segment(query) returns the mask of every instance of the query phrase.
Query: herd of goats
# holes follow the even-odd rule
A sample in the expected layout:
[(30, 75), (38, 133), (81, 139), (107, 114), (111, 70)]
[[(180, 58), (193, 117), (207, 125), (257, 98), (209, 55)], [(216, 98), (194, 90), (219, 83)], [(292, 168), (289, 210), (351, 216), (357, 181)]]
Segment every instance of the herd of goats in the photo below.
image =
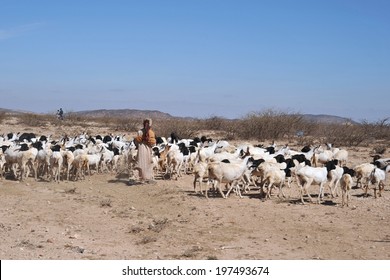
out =
[[(190, 139), (180, 139), (173, 133), (169, 138), (158, 137), (156, 146), (152, 148), (152, 155), (155, 178), (160, 177), (164, 179), (177, 179), (185, 174), (192, 174), (194, 191), (203, 194), (207, 197), (210, 191), (225, 198), (233, 191), (242, 198), (241, 191), (247, 192), (252, 188), (257, 188), (262, 199), (270, 199), (274, 188), (278, 190), (278, 196), (286, 197), (283, 190), (284, 186), (291, 187), (292, 179), (299, 185), (301, 203), (305, 203), (305, 194), (311, 202), (312, 198), (308, 190), (311, 185), (319, 185), (318, 204), (323, 199), (325, 186), (329, 187), (331, 198), (338, 196), (341, 189), (342, 206), (349, 204), (350, 192), (355, 180), (355, 186), (362, 188), (366, 197), (369, 189), (374, 189), (374, 197), (381, 196), (385, 185), (386, 175), (390, 170), (390, 158), (375, 157), (372, 162), (358, 165), (351, 168), (347, 168), (348, 150), (333, 147), (329, 144), (322, 146), (306, 146), (299, 150), (294, 150), (286, 145), (278, 149), (274, 144), (267, 147), (249, 144), (233, 145), (224, 140), (214, 141), (205, 137)], [(119, 173), (125, 170), (131, 179), (137, 176), (137, 147), (133, 140), (126, 140), (124, 136), (101, 135), (91, 136), (85, 133), (72, 138), (65, 136), (59, 139), (51, 139), (51, 135), (38, 137), (33, 133), (10, 133), (0, 136), (0, 179), (12, 179), (22, 181), (31, 176), (38, 180), (52, 181), (71, 180), (82, 180), (94, 173), (113, 172)], [(208, 187), (203, 191), (205, 183)]]

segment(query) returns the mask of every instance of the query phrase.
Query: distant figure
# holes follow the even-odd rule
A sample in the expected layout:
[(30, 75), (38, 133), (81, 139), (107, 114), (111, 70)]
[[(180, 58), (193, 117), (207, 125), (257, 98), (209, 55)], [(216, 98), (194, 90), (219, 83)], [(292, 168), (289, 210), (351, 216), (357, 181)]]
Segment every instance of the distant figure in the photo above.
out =
[(61, 107), (58, 111), (57, 109), (57, 118), (61, 120), (63, 120), (64, 119), (63, 114), (63, 110)]

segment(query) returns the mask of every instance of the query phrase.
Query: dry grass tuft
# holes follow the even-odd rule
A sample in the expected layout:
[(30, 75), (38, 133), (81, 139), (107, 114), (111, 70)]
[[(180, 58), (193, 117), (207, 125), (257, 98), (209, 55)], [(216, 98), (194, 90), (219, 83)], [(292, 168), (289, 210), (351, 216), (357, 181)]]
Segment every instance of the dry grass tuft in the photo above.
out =
[(101, 207), (112, 207), (112, 203), (111, 199), (105, 199), (101, 201), (100, 204)]

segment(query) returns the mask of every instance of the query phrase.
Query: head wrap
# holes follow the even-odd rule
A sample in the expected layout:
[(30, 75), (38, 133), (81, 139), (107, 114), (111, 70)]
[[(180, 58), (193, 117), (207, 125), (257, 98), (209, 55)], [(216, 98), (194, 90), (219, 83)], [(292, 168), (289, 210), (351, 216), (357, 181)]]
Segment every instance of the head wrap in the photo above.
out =
[(151, 118), (147, 118), (143, 120), (144, 125), (146, 121), (147, 122), (149, 123), (149, 127), (153, 126), (152, 125), (152, 119)]

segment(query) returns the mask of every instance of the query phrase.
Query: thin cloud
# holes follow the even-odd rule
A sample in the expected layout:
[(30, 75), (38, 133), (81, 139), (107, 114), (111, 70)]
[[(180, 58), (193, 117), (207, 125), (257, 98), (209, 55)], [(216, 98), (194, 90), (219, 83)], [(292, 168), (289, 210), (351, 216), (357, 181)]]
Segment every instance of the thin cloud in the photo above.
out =
[(27, 24), (14, 27), (7, 29), (0, 29), (0, 40), (5, 40), (14, 37), (18, 37), (31, 31), (39, 28), (44, 24), (42, 23), (29, 23), (31, 24)]

